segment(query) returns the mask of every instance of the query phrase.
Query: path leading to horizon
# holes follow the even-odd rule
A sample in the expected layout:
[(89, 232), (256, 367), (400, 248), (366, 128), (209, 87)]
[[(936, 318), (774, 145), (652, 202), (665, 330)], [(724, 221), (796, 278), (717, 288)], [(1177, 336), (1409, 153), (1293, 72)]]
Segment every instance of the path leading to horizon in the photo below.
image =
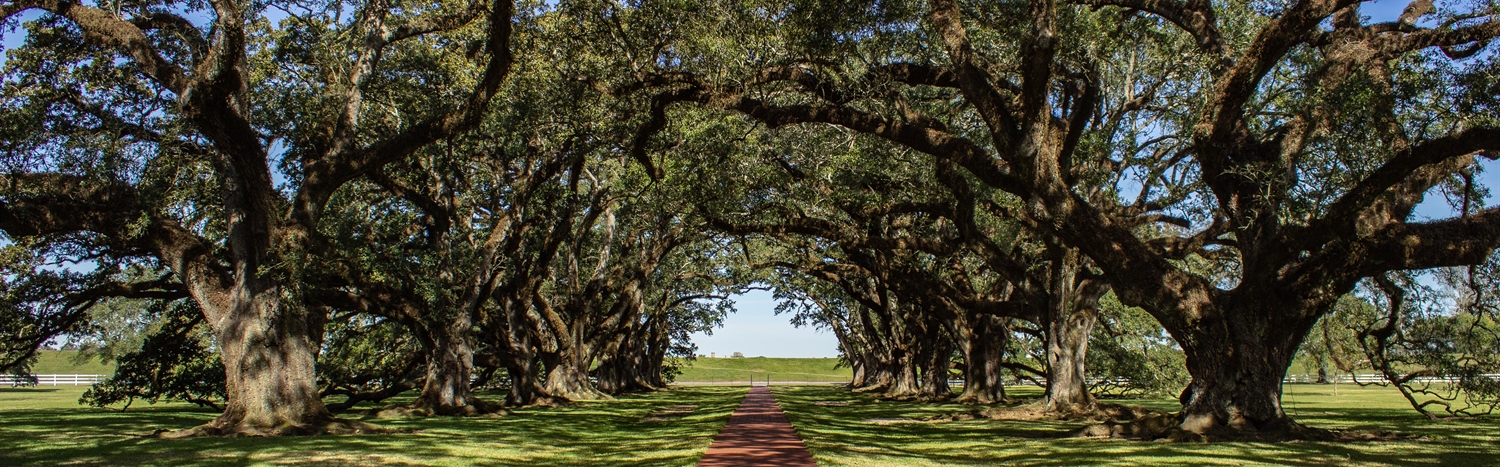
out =
[(736, 410), (697, 465), (701, 467), (785, 466), (804, 467), (817, 467), (815, 461), (775, 400), (767, 386), (752, 387), (742, 403)]

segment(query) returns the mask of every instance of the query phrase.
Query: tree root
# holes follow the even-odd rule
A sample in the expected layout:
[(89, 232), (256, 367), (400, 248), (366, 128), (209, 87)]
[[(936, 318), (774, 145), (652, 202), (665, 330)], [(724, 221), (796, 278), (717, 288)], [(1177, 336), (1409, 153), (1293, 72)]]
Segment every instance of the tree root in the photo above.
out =
[(366, 417), (383, 418), (421, 418), (437, 416), (476, 417), (496, 417), (508, 415), (509, 411), (501, 404), (493, 403), (475, 398), (468, 404), (457, 406), (439, 406), (420, 400), (411, 404), (372, 409), (365, 412)]
[(1006, 404), (1012, 403), (1012, 400), (1006, 397), (991, 398), (985, 395), (965, 393), (956, 398), (951, 402), (967, 405), (983, 405)]
[(1330, 442), (1411, 440), (1421, 438), (1391, 432), (1367, 430), (1334, 430), (1310, 427), (1290, 420), (1278, 423), (1276, 427), (1268, 429), (1236, 428), (1220, 425), (1214, 426), (1200, 432), (1183, 429), (1181, 413), (1158, 413), (1129, 421), (1113, 420), (1085, 427), (1067, 433), (1069, 437), (1114, 438), (1149, 441), (1190, 442), (1227, 442), (1236, 441), (1259, 442), (1291, 442), (1314, 441)]
[(856, 393), (885, 392), (889, 385), (885, 384), (876, 384), (874, 385), (868, 385), (857, 387), (851, 387), (849, 391)]
[(945, 402), (951, 400), (954, 396), (950, 394), (946, 395), (936, 395), (927, 393), (920, 391), (905, 391), (900, 393), (886, 392), (882, 393), (877, 396), (879, 399), (889, 401), (914, 402), (934, 403), (935, 402)]
[(617, 399), (611, 395), (593, 388), (574, 388), (567, 390), (555, 390), (543, 391), (551, 398), (567, 402), (600, 401), (612, 401)]
[(1144, 407), (1104, 403), (1095, 403), (1093, 410), (1076, 410), (1064, 412), (1048, 411), (1044, 402), (1039, 401), (1021, 405), (1002, 407), (992, 407), (930, 417), (929, 420), (950, 421), (985, 420), (1028, 421), (1117, 421), (1135, 420), (1160, 413)]
[(566, 399), (554, 397), (536, 397), (526, 403), (512, 404), (507, 404), (507, 407), (514, 408), (545, 408), (568, 407), (573, 405), (573, 402)]
[(174, 439), (204, 437), (250, 437), (341, 435), (366, 434), (386, 434), (408, 432), (410, 430), (398, 430), (355, 420), (328, 417), (320, 422), (300, 424), (289, 424), (274, 426), (255, 426), (242, 423), (233, 424), (217, 419), (206, 424), (191, 428), (175, 431), (158, 430), (151, 436), (166, 439)]

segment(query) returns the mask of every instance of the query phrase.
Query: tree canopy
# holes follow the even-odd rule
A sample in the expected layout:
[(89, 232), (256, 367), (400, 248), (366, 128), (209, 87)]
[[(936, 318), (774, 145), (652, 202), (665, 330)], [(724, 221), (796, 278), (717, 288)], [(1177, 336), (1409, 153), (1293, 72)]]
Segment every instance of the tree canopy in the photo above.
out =
[[(1145, 436), (1297, 437), (1309, 431), (1281, 410), (1281, 381), (1298, 352), (1337, 362), (1358, 354), (1429, 416), (1434, 403), (1463, 416), (1495, 407), (1494, 249), (1500, 245), (1500, 208), (1486, 206), (1485, 162), (1500, 157), (1500, 4), (1417, 0), (1391, 21), (1372, 21), (1356, 0), (1253, 2), (1101, 0), (748, 2), (316, 2), (3, 0), (0, 9), (11, 40), (0, 84), (0, 229), (6, 241), (0, 263), (0, 369), (24, 373), (37, 348), (61, 335), (102, 341), (121, 371), (86, 397), (94, 403), (177, 397), (224, 409), (221, 418), (180, 435), (280, 435), (377, 430), (332, 413), (415, 389), (414, 415), (473, 415), (665, 388), (678, 359), (693, 356), (689, 333), (715, 327), (733, 307), (731, 297), (752, 287), (772, 288), (793, 320), (833, 330), (855, 375), (851, 388), (892, 397), (988, 404), (1007, 400), (1004, 386), (1021, 378), (1045, 383), (1047, 413), (1093, 416), (1103, 394), (1180, 392), (1183, 406), (1171, 429)], [(1413, 215), (1419, 204), (1440, 198), (1454, 202), (1454, 216), (1430, 220)], [(1435, 279), (1452, 298), (1409, 305)], [(506, 401), (484, 401), (475, 388), (507, 387)], [(1440, 389), (1412, 386), (1424, 377), (1457, 378)], [(947, 386), (954, 375), (966, 381), (958, 396)]]

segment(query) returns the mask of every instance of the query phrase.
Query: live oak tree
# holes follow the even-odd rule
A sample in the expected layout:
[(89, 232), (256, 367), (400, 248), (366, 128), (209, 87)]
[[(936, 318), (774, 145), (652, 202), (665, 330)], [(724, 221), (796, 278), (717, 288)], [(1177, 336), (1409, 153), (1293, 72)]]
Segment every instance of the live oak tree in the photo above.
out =
[[(492, 297), (499, 287), (536, 282), (516, 268), (518, 257), (534, 254), (525, 238), (535, 229), (551, 224), (552, 207), (546, 193), (582, 160), (582, 149), (575, 147), (577, 125), (562, 125), (563, 111), (544, 110), (533, 102), (566, 100), (571, 96), (547, 85), (561, 81), (536, 78), (547, 70), (535, 70), (525, 58), (517, 64), (516, 81), (535, 86), (511, 85), (501, 107), (489, 113), (482, 125), (465, 137), (453, 138), (367, 177), (336, 196), (328, 211), (335, 213), (323, 228), (332, 248), (313, 276), (318, 278), (313, 300), (331, 308), (398, 323), (422, 347), (424, 374), (414, 386), (422, 390), (408, 414), (476, 415), (500, 410), (498, 405), (478, 398), (471, 389), (478, 358), (493, 367), (505, 356), (527, 353), (499, 342), (486, 342), (474, 334), (486, 317), (494, 313)], [(537, 31), (527, 28), (521, 37), (534, 37)], [(546, 125), (529, 125), (529, 121), (551, 121)]]
[[(332, 418), (319, 397), (314, 366), (323, 320), (304, 300), (301, 269), (321, 245), (317, 228), (326, 202), (343, 186), (442, 139), (463, 133), (478, 122), (509, 72), (513, 5), (507, 1), (405, 7), (384, 2), (308, 4), (251, 3), (228, 0), (200, 3), (143, 3), (124, 8), (43, 0), (0, 4), (0, 16), (9, 21), (30, 10), (43, 13), (27, 25), (26, 43), (6, 63), (6, 166), (0, 226), (11, 239), (71, 237), (113, 258), (151, 258), (170, 271), (201, 309), (212, 329), (226, 369), (227, 399), (224, 414), (207, 425), (182, 433), (268, 435), (358, 430), (366, 426)], [(412, 69), (413, 64), (390, 58), (434, 55), (456, 65), (447, 69)], [(286, 176), (280, 188), (274, 174)]]
[[(680, 102), (734, 112), (771, 128), (819, 123), (887, 140), (959, 165), (985, 184), (1020, 198), (1017, 214), (1092, 260), (1123, 303), (1144, 308), (1163, 325), (1185, 352), (1192, 382), (1182, 394), (1181, 430), (1191, 434), (1293, 436), (1301, 429), (1280, 409), (1281, 379), (1298, 346), (1319, 318), (1360, 279), (1391, 271), (1480, 263), (1500, 239), (1500, 209), (1432, 222), (1411, 221), (1408, 215), (1429, 189), (1483, 157), (1494, 158), (1500, 139), (1484, 77), (1494, 61), (1484, 57), (1467, 71), (1461, 61), (1480, 54), (1500, 31), (1493, 6), (1478, 5), (1438, 14), (1429, 1), (1414, 2), (1396, 22), (1370, 23), (1360, 15), (1360, 2), (1333, 0), (1261, 5), (1109, 0), (983, 4), (937, 0), (920, 4), (858, 4), (848, 28), (786, 29), (782, 33), (830, 38), (833, 42), (772, 48), (724, 65), (731, 57), (673, 57), (643, 80), (659, 113)], [(1221, 275), (1207, 274), (1193, 264), (1201, 259), (1217, 263)], [(763, 45), (763, 36), (724, 39)], [(798, 17), (800, 10), (776, 10), (771, 14)]]
[(776, 137), (752, 140), (742, 152), (713, 141), (717, 134), (742, 135), (727, 122), (690, 119), (668, 131), (671, 136), (691, 135), (672, 152), (703, 153), (703, 167), (732, 165), (736, 170), (718, 173), (690, 167), (716, 194), (701, 207), (715, 229), (756, 239), (753, 255), (747, 245), (747, 262), (780, 271), (774, 283), (778, 293), (804, 303), (799, 313), (834, 329), (857, 376), (852, 387), (894, 398), (948, 399), (947, 372), (953, 352), (959, 351), (966, 382), (962, 401), (988, 404), (1002, 399), (1001, 372), (1009, 368), (1034, 368), (1006, 361), (1005, 351), (1011, 320), (1029, 321), (1044, 338), (1046, 362), (1037, 373), (1048, 381), (1047, 410), (1062, 413), (1092, 412), (1095, 403), (1088, 390), (1083, 365), (1103, 283), (1086, 270), (1076, 251), (1041, 241), (1004, 215), (1010, 196), (975, 185), (944, 162), (932, 173), (931, 160), (875, 142), (848, 141), (836, 132), (797, 128), (782, 130)]

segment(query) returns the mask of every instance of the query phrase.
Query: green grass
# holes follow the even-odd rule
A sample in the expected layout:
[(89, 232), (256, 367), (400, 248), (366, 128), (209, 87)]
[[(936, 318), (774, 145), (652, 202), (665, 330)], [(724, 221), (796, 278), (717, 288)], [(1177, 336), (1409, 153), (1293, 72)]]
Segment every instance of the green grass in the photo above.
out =
[(752, 377), (757, 381), (765, 381), (768, 376), (773, 381), (834, 382), (848, 382), (852, 376), (851, 370), (846, 367), (834, 369), (839, 360), (832, 358), (779, 358), (750, 357), (746, 358), (698, 358), (683, 368), (683, 373), (675, 379), (680, 382), (745, 382), (747, 385)]
[[(523, 409), (499, 418), (434, 418), (368, 421), (387, 427), (417, 430), (407, 434), (266, 438), (222, 438), (166, 440), (141, 436), (159, 429), (178, 430), (204, 423), (218, 414), (183, 404), (137, 405), (126, 411), (88, 408), (76, 404), (81, 388), (0, 389), (0, 465), (286, 465), (309, 466), (340, 465), (522, 465), (526, 466), (595, 465), (686, 466), (695, 464), (744, 395), (744, 388), (700, 387), (624, 397), (615, 401), (582, 403), (566, 408)], [(652, 409), (678, 404), (697, 404), (698, 410), (680, 419), (657, 422), (641, 421)]]
[[(369, 420), (388, 427), (416, 430), (405, 434), (305, 437), (162, 440), (143, 436), (154, 431), (188, 428), (212, 419), (217, 414), (184, 404), (137, 405), (126, 411), (81, 407), (75, 402), (83, 387), (0, 389), (0, 465), (401, 465), (537, 465), (694, 465), (744, 394), (744, 387), (692, 387), (559, 408), (524, 409), (500, 418)], [(1390, 430), (1424, 437), (1413, 441), (1322, 443), (1165, 443), (1056, 437), (1082, 424), (1059, 422), (974, 421), (925, 424), (878, 425), (864, 421), (873, 418), (916, 418), (969, 410), (970, 406), (882, 401), (833, 386), (772, 387), (780, 403), (821, 466), (1111, 465), (1500, 465), (1500, 418), (1471, 421), (1428, 422), (1407, 407), (1393, 389), (1340, 385), (1336, 396), (1329, 385), (1287, 385), (1285, 409), (1303, 423), (1324, 428)], [(647, 422), (641, 418), (656, 408), (684, 403), (700, 406), (693, 414), (673, 421)], [(1163, 410), (1176, 410), (1176, 401), (1161, 399), (1123, 401)], [(1009, 388), (1012, 397), (1034, 398), (1041, 396), (1038, 387)], [(818, 406), (817, 401), (852, 401), (848, 406)]]
[[(1079, 423), (994, 421), (983, 420), (947, 423), (879, 425), (863, 421), (876, 418), (914, 418), (970, 410), (962, 405), (877, 401), (873, 397), (831, 387), (773, 387), (779, 402), (821, 466), (1082, 465), (1457, 465), (1469, 466), (1500, 465), (1500, 420), (1428, 422), (1407, 406), (1393, 388), (1340, 386), (1336, 397), (1329, 385), (1286, 385), (1285, 409), (1302, 423), (1321, 428), (1384, 430), (1427, 437), (1416, 441), (1263, 443), (1229, 442), (1207, 444), (1142, 442), (1124, 440), (1055, 438), (1060, 433), (1083, 426)], [(1177, 410), (1176, 401), (1164, 399), (1123, 402), (1165, 410)], [(1012, 396), (1039, 397), (1039, 388), (1012, 388)], [(813, 403), (825, 400), (849, 400), (849, 406), (818, 406)]]
[(39, 352), (37, 363), (32, 367), (32, 373), (37, 374), (95, 374), (112, 375), (114, 371), (114, 366), (103, 364), (93, 359), (78, 364), (73, 361), (78, 352), (74, 350), (43, 350)]

